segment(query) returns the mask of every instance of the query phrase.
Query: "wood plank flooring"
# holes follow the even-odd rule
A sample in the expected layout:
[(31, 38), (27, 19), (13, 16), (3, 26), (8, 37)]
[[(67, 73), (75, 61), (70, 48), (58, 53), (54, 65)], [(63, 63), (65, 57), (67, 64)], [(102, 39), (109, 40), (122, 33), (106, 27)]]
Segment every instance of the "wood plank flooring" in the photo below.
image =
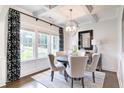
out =
[(105, 80), (104, 81), (103, 88), (119, 88), (119, 82), (118, 84), (117, 74), (114, 72), (104, 71), (102, 71), (106, 73)]
[[(47, 88), (45, 87), (40, 83), (32, 79), (31, 76), (36, 74), (41, 73), (41, 72), (41, 71), (34, 74), (32, 74), (22, 78), (19, 80), (9, 83), (5, 84), (7, 85), (2, 87), (3, 88)], [(116, 73), (114, 72), (104, 71), (102, 71), (106, 73), (105, 79), (104, 82), (103, 88), (119, 88), (119, 86)]]

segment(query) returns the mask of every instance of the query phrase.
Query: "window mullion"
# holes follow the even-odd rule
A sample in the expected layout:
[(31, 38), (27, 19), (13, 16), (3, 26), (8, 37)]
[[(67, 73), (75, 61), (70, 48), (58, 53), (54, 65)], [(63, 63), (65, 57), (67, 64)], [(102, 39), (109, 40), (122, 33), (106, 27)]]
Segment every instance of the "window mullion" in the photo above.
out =
[(34, 44), (34, 54), (36, 60), (38, 57), (38, 35), (37, 31), (35, 31), (35, 35)]
[(49, 34), (48, 48), (50, 54), (51, 52), (52, 54), (51, 47), (51, 34)]

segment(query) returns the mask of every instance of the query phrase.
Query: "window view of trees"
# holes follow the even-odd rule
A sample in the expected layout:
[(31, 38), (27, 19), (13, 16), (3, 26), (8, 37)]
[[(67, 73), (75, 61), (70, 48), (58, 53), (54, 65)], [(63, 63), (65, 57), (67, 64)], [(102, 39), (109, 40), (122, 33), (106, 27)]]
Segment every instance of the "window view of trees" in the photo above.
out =
[[(25, 61), (35, 59), (46, 58), (48, 57), (48, 53), (50, 52), (54, 54), (55, 56), (56, 54), (56, 52), (59, 51), (59, 36), (53, 35), (44, 34), (44, 33), (30, 31), (25, 29), (23, 29), (25, 30), (21, 29), (20, 34), (20, 40), (21, 52), (20, 50), (21, 54), (21, 61)], [(51, 35), (51, 40), (49, 42), (48, 39), (50, 38)], [(48, 44), (49, 43), (52, 45), (48, 46)], [(35, 42), (36, 41), (38, 42)]]
[(20, 36), (20, 44), (21, 48), (20, 46), (21, 50), (21, 61), (23, 61), (28, 60), (33, 58), (33, 38), (35, 33), (30, 31), (22, 30), (19, 32), (21, 33)]
[(38, 36), (38, 58), (46, 58), (48, 55), (48, 35), (46, 34), (39, 33)]
[(51, 41), (52, 45), (52, 50), (51, 48), (52, 54), (56, 55), (56, 52), (59, 51), (59, 36), (52, 36), (51, 40), (53, 41)]

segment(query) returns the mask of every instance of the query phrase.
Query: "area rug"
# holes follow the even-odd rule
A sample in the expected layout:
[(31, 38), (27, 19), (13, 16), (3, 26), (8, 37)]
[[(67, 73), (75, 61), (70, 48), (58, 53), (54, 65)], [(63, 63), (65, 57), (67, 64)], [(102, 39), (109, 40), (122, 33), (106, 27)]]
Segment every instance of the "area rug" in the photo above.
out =
[[(71, 86), (71, 81), (69, 77), (67, 83), (64, 78), (63, 74), (58, 73), (60, 72), (55, 72), (53, 82), (51, 82), (50, 71), (45, 71), (47, 72), (40, 73), (36, 75), (32, 76), (33, 79), (39, 82), (43, 85), (47, 87), (48, 88), (70, 88)], [(84, 84), (85, 88), (102, 88), (103, 86), (105, 75), (105, 73), (103, 72), (96, 71), (95, 74), (95, 83), (93, 83), (92, 74), (91, 72), (86, 72), (85, 75), (84, 80)], [(81, 80), (74, 80), (73, 83), (73, 87), (76, 88), (82, 88)]]

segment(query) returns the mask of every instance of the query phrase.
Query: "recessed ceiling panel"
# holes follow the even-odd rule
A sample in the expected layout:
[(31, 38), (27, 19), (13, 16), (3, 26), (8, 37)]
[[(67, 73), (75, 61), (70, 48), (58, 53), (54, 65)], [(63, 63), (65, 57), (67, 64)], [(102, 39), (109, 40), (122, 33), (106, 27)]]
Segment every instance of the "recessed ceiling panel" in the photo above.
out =
[(43, 18), (49, 21), (57, 23), (57, 24), (62, 23), (66, 21), (62, 16), (60, 16), (57, 14), (53, 12), (47, 12), (42, 15), (39, 15), (40, 18)]
[(93, 13), (97, 13), (102, 12), (110, 11), (114, 9), (116, 9), (120, 6), (116, 5), (96, 5), (92, 6), (94, 7)]
[(54, 9), (53, 11), (59, 14), (60, 15), (61, 15), (67, 19), (68, 20), (70, 20), (71, 16), (70, 15), (70, 9), (72, 9), (72, 19), (76, 19), (77, 18), (85, 15), (86, 14), (82, 7), (79, 5), (62, 5), (64, 6)]

